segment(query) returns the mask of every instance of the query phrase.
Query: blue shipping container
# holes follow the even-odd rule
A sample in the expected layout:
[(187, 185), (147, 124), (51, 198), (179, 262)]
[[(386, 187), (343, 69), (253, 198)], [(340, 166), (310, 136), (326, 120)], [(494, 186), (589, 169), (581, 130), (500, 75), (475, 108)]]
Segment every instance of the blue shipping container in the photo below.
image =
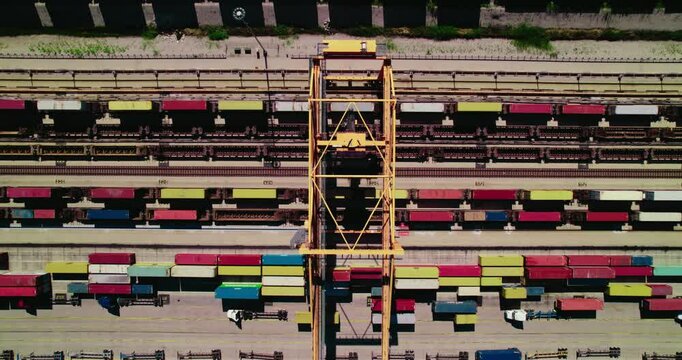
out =
[(480, 350), (476, 351), (475, 356), (475, 360), (521, 360), (522, 356), (521, 351), (517, 348), (508, 348), (510, 349), (498, 350)]
[(130, 219), (128, 210), (118, 210), (96, 209), (87, 210), (87, 220), (126, 220)]
[(485, 214), (485, 220), (488, 221), (498, 221), (505, 222), (508, 220), (507, 213), (504, 211), (486, 211)]
[(82, 282), (75, 282), (67, 284), (67, 293), (76, 294), (87, 294), (88, 292), (88, 283)]
[(32, 219), (34, 218), (34, 214), (33, 210), (27, 209), (12, 209), (11, 211), (11, 215), (13, 219)]
[(465, 314), (477, 314), (477, 303), (474, 301), (467, 300), (469, 301), (456, 302), (442, 301), (436, 301), (432, 303), (432, 313), (442, 313)]
[(150, 295), (154, 294), (153, 285), (139, 284), (133, 284), (131, 288), (131, 290), (132, 294), (141, 295)]
[(304, 259), (302, 255), (294, 254), (266, 254), (262, 256), (262, 265), (299, 265), (299, 266), (304, 264)]
[(540, 296), (544, 294), (544, 287), (527, 287), (526, 290), (527, 292), (527, 296)]
[(260, 287), (227, 287), (221, 286), (215, 289), (215, 298), (220, 299), (231, 299), (254, 300), (258, 300), (260, 297)]
[(653, 257), (648, 255), (633, 255), (631, 258), (631, 266), (652, 266), (653, 264)]
[(380, 287), (372, 287), (371, 290), (371, 297), (382, 297), (382, 288)]

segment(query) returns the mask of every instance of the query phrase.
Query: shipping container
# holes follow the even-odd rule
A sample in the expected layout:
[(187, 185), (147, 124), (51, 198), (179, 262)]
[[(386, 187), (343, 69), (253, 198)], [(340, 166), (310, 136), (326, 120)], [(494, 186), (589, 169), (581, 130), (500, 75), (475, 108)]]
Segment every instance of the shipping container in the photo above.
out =
[(610, 255), (609, 258), (610, 266), (614, 267), (625, 266), (631, 266), (631, 256), (629, 255)]
[(154, 294), (154, 290), (153, 285), (147, 284), (133, 284), (131, 287), (131, 293), (135, 295), (150, 295)]
[(264, 111), (263, 101), (259, 100), (220, 100), (218, 103), (218, 110), (221, 111)]
[(555, 309), (562, 311), (592, 311), (603, 310), (603, 306), (604, 304), (602, 300), (593, 298), (565, 298), (563, 299), (557, 299), (555, 302)]
[(648, 255), (633, 255), (631, 258), (631, 262), (632, 266), (652, 266), (653, 264), (653, 257)]
[(427, 200), (459, 200), (464, 198), (464, 193), (462, 190), (448, 189), (419, 189), (417, 193), (418, 199)]
[(654, 269), (654, 276), (682, 276), (682, 266), (655, 266)]
[(262, 272), (263, 276), (304, 276), (304, 266), (270, 266), (264, 265), (262, 268)]
[(181, 253), (175, 255), (175, 264), (180, 265), (217, 265), (218, 259), (218, 254), (199, 254)]
[(88, 262), (48, 262), (45, 271), (49, 273), (58, 274), (88, 274)]
[(406, 102), (408, 103), (400, 103), (400, 111), (403, 112), (429, 113), (445, 113), (445, 103), (429, 103), (425, 102), (413, 103)]
[(561, 222), (561, 212), (542, 212), (520, 211), (516, 214), (518, 214), (518, 221), (521, 222)]
[(571, 269), (566, 267), (528, 267), (525, 271), (526, 278), (530, 280), (540, 280), (563, 279), (569, 279), (572, 273)]
[(370, 292), (370, 296), (373, 297), (381, 297), (382, 295), (382, 287), (371, 287)]
[[(414, 299), (395, 299), (394, 305), (392, 307), (392, 312), (414, 312), (416, 303)], [(372, 312), (381, 312), (383, 307), (381, 298), (372, 298), (371, 309)]]
[(666, 296), (673, 295), (673, 290), (671, 285), (665, 284), (645, 284), (652, 289), (652, 296)]
[(356, 102), (352, 103), (346, 102), (332, 102), (330, 105), (331, 112), (343, 112), (347, 111), (351, 113), (359, 111), (362, 112), (374, 112), (375, 104), (370, 102)]
[(594, 190), (589, 193), (591, 199), (605, 201), (641, 201), (643, 198), (643, 192), (639, 191), (634, 191), (630, 190), (624, 191), (600, 191)]
[(412, 266), (400, 265), (395, 267), (395, 272), (394, 274), (395, 278), (439, 278), (439, 271), (438, 267), (434, 266)]
[(215, 298), (220, 299), (259, 300), (262, 284), (250, 282), (236, 283), (226, 283), (222, 283), (222, 284), (215, 289)]
[(31, 273), (7, 272), (9, 273), (0, 274), (0, 287), (37, 287), (45, 284), (49, 284), (51, 279), (50, 274), (41, 272)]
[(205, 199), (205, 189), (199, 188), (163, 188), (160, 192), (160, 198), (165, 199)]
[(645, 284), (634, 284), (614, 283), (610, 283), (607, 288), (606, 294), (613, 297), (652, 297), (652, 289)]
[[(394, 192), (394, 199), (399, 200), (405, 200), (409, 199), (409, 192), (405, 189), (396, 189)], [(379, 188), (375, 189), (374, 199), (379, 199), (382, 195), (383, 190)]]
[(522, 267), (524, 264), (524, 260), (523, 256), (519, 255), (479, 255), (479, 265), (482, 266), (508, 266), (506, 267), (517, 266)]
[(476, 286), (477, 287), (462, 286), (457, 289), (457, 295), (461, 297), (470, 296), (474, 297), (479, 296), (481, 296), (481, 292), (480, 287)]
[(524, 255), (524, 263), (526, 267), (548, 267), (565, 266), (568, 264), (566, 256), (560, 255)]
[(526, 287), (527, 296), (530, 297), (535, 297), (543, 295), (545, 292), (545, 291), (544, 287), (536, 286), (534, 287)]
[(261, 265), (253, 266), (248, 266), (242, 265), (240, 266), (218, 266), (218, 275), (225, 276), (261, 276)]
[(604, 115), (606, 112), (606, 105), (586, 104), (566, 104), (562, 106), (562, 111), (561, 109), (562, 114), (588, 115)]
[(547, 114), (551, 115), (553, 112), (553, 104), (522, 103), (513, 103), (508, 105), (508, 112), (511, 114)]
[(682, 298), (670, 298), (668, 299), (644, 299), (642, 305), (645, 310), (652, 311), (673, 311), (678, 312), (682, 311)]
[(263, 296), (282, 297), (303, 297), (305, 294), (305, 287), (276, 286), (262, 286), (261, 292)]
[(569, 201), (573, 199), (573, 192), (569, 190), (530, 190), (530, 200), (554, 200)]
[(458, 112), (495, 112), (497, 113), (502, 112), (503, 103), (487, 102), (458, 102), (456, 106)]
[(203, 278), (212, 278), (216, 277), (217, 273), (217, 266), (197, 265), (176, 265), (171, 268), (171, 277)]
[(51, 198), (51, 188), (27, 187), (8, 187), (6, 190), (6, 198)]
[(46, 287), (0, 287), (0, 298), (7, 297), (35, 297), (48, 292), (49, 287), (45, 288)]
[(382, 280), (382, 269), (379, 267), (351, 267), (351, 281), (366, 280)]
[(68, 284), (67, 285), (67, 293), (74, 294), (86, 294), (89, 292), (88, 287), (88, 283), (84, 282), (72, 282)]
[(236, 199), (277, 199), (277, 189), (266, 189), (268, 188), (258, 189), (235, 188), (233, 191), (233, 198)]
[(220, 254), (218, 257), (218, 265), (235, 266), (261, 266), (261, 254)]
[(410, 211), (409, 216), (409, 221), (414, 222), (453, 222), (453, 213), (449, 211)]
[(29, 209), (11, 209), (10, 215), (11, 214), (11, 219), (33, 219), (34, 215), (33, 210)]
[(636, 219), (641, 222), (675, 222), (677, 223), (682, 222), (682, 213), (676, 212), (638, 212), (636, 215)]
[(302, 255), (296, 254), (263, 254), (262, 257), (262, 265), (304, 265), (304, 259)]
[(658, 115), (658, 105), (616, 105), (614, 111), (615, 115)]
[(517, 200), (517, 190), (471, 190), (471, 200)]
[(629, 212), (598, 212), (588, 211), (586, 214), (586, 222), (629, 222)]
[(501, 294), (503, 299), (526, 299), (528, 295), (525, 287), (504, 287), (502, 288), (502, 292)]
[(309, 103), (302, 101), (298, 102), (294, 101), (276, 101), (274, 105), (275, 112), (309, 112)]
[(482, 267), (482, 276), (487, 277), (520, 277), (524, 275), (524, 267)]
[(350, 282), (351, 280), (351, 272), (350, 268), (335, 268), (332, 275), (333, 277), (333, 281), (336, 282)]
[(682, 191), (676, 191), (673, 190), (669, 191), (646, 191), (644, 196), (646, 200), (653, 201), (682, 201)]
[(153, 107), (152, 101), (147, 101), (141, 100), (143, 101), (108, 101), (108, 111), (148, 111), (152, 110), (152, 105)]
[(478, 315), (476, 314), (456, 314), (454, 318), (454, 323), (457, 325), (472, 325), (476, 324), (478, 319)]
[(81, 101), (69, 100), (38, 100), (36, 104), (37, 110), (42, 111), (59, 111), (63, 110), (74, 111), (79, 111), (83, 109), (83, 105)]
[(477, 313), (477, 303), (474, 301), (469, 300), (469, 301), (454, 302), (450, 301), (435, 301), (431, 303), (431, 308), (433, 313), (458, 314), (473, 314)]
[(194, 110), (203, 111), (207, 110), (207, 102), (203, 100), (163, 100), (161, 108), (164, 111), (181, 111)]
[(0, 99), (0, 110), (24, 110), (25, 108), (25, 101), (23, 100), (11, 99)]
[(402, 290), (437, 290), (439, 287), (439, 278), (433, 279), (395, 279), (395, 284), (394, 282), (395, 289)]
[(55, 219), (56, 215), (55, 210), (53, 209), (34, 209), (33, 212), (33, 218), (36, 219)]
[(262, 282), (263, 286), (292, 286), (301, 287), (305, 286), (305, 281), (304, 277), (298, 276), (262, 276)]
[[(416, 325), (416, 315), (413, 313), (395, 313), (391, 315), (391, 324), (402, 325)], [(378, 325), (382, 324), (382, 314), (378, 313), (372, 313), (371, 318), (373, 325)]]
[(128, 274), (128, 269), (131, 265), (123, 264), (89, 264), (87, 268), (87, 272), (91, 274)]
[(90, 191), (90, 197), (93, 199), (135, 199), (135, 188), (91, 188)]
[(476, 265), (438, 265), (439, 273), (439, 277), (481, 277), (481, 270), (480, 266)]
[(126, 264), (130, 265), (135, 263), (135, 253), (92, 253), (88, 255), (88, 259), (90, 264)]
[(615, 267), (613, 268), (616, 277), (640, 276), (653, 276), (653, 268), (648, 266), (637, 266), (635, 267)]
[(485, 221), (486, 219), (486, 215), (485, 211), (467, 211), (465, 212), (464, 213), (464, 221), (467, 222), (478, 222)]
[(89, 274), (88, 279), (89, 284), (130, 284), (130, 277), (126, 274)]
[[(310, 324), (312, 323), (312, 313), (308, 311), (296, 311), (295, 314), (294, 318), (296, 323), (301, 325)], [(339, 312), (335, 312), (334, 317), (334, 323), (337, 325), (341, 324), (340, 323), (340, 314)]]
[(481, 286), (484, 287), (488, 286), (492, 287), (497, 286), (502, 286), (502, 277), (481, 277)]
[(504, 222), (508, 221), (508, 215), (506, 211), (486, 211), (485, 214), (485, 221), (490, 222)]
[(131, 284), (88, 284), (88, 293), (92, 294), (121, 295), (128, 295), (132, 293)]
[(480, 350), (476, 351), (475, 356), (475, 360), (521, 360), (522, 354), (520, 350), (516, 348), (508, 348), (510, 349), (490, 350)]
[(171, 268), (174, 264), (143, 264), (139, 263), (134, 265), (129, 266), (128, 271), (128, 275), (132, 277), (171, 277)]
[(481, 286), (481, 277), (439, 277), (439, 283), (440, 287), (446, 287), (463, 286), (476, 287)]
[(89, 220), (127, 220), (131, 217), (128, 210), (122, 210), (100, 209), (88, 209), (86, 213), (86, 218)]
[(568, 266), (610, 266), (610, 257), (606, 255), (568, 255)]
[(571, 274), (571, 278), (578, 279), (610, 279), (615, 278), (615, 272), (613, 268), (607, 267), (571, 267), (572, 272)]
[(197, 220), (197, 210), (154, 210), (153, 216), (153, 220)]

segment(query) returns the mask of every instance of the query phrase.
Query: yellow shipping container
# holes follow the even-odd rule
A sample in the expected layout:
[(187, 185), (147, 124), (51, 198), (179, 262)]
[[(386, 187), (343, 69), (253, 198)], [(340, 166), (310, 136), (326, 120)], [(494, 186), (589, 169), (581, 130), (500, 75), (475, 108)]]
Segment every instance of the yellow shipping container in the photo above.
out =
[(524, 267), (481, 267), (482, 272), (482, 276), (495, 277), (493, 276), (506, 277), (511, 277), (524, 276)]
[(645, 284), (631, 284), (613, 283), (608, 284), (607, 294), (610, 296), (625, 297), (652, 297), (652, 289)]
[(327, 44), (327, 47), (323, 49), (323, 53), (328, 54), (338, 54), (359, 53), (363, 52), (361, 43), (364, 42), (366, 43), (366, 47), (364, 52), (371, 53), (376, 53), (376, 40), (325, 40), (324, 43)]
[(267, 276), (304, 276), (304, 266), (262, 266), (262, 275)]
[(439, 272), (438, 268), (434, 266), (432, 267), (425, 266), (423, 267), (411, 267), (399, 266), (395, 268), (395, 278), (426, 278), (431, 279), (439, 277)]
[(244, 110), (263, 111), (263, 101), (259, 100), (244, 100), (240, 101), (228, 100), (222, 100), (218, 102), (218, 110), (222, 111), (239, 110)]
[(481, 277), (439, 277), (439, 284), (441, 287), (448, 286), (456, 286), (473, 287), (477, 287), (481, 285)]
[[(408, 190), (402, 189), (396, 189), (395, 191), (394, 198), (397, 199), (408, 199), (409, 197)], [(377, 199), (382, 196), (383, 189), (375, 189), (375, 194), (374, 198)]]
[(460, 112), (502, 112), (502, 103), (486, 102), (457, 102), (457, 111)]
[(502, 286), (502, 278), (500, 277), (482, 277), (481, 280), (481, 286)]
[(108, 109), (111, 111), (147, 111), (152, 110), (152, 101), (108, 101)]
[(506, 299), (523, 299), (527, 298), (527, 292), (526, 288), (522, 287), (505, 287), (503, 288), (502, 289), (502, 297)]
[(162, 188), (161, 191), (161, 199), (205, 199), (205, 189), (195, 188)]
[(573, 199), (573, 192), (569, 190), (530, 190), (530, 200), (560, 200), (569, 201)]
[[(305, 311), (306, 312), (301, 311), (297, 311), (296, 313), (295, 311), (295, 322), (298, 324), (311, 324), (312, 322), (312, 316), (311, 312)], [(340, 324), (340, 314), (339, 312), (335, 312), (334, 317), (334, 322), (336, 325)]]
[(262, 296), (270, 296), (293, 297), (299, 297), (304, 296), (304, 292), (305, 288), (303, 287), (293, 287), (271, 286), (263, 286), (261, 289)]
[(45, 270), (47, 273), (60, 274), (88, 274), (88, 262), (48, 262)]
[(218, 275), (233, 276), (261, 276), (261, 266), (218, 266)]
[(477, 323), (478, 318), (477, 314), (456, 314), (454, 320), (455, 324), (460, 325), (472, 325)]
[(234, 188), (233, 191), (233, 198), (238, 199), (277, 199), (277, 189), (254, 189), (238, 188)]
[(524, 260), (523, 256), (519, 255), (479, 255), (479, 265), (482, 266), (524, 266)]

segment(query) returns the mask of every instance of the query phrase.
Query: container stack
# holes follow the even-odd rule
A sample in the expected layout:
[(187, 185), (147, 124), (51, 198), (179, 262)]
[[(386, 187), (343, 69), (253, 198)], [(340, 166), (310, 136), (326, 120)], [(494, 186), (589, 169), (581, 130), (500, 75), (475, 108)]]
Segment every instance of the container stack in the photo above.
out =
[(630, 257), (630, 261), (629, 265), (623, 265), (617, 266), (613, 268), (615, 273), (616, 277), (645, 277), (654, 275), (653, 260), (652, 256), (642, 255), (636, 255)]
[(38, 298), (50, 295), (52, 291), (50, 275), (46, 273), (20, 273), (8, 272), (0, 275), (0, 298)]
[(327, 290), (327, 295), (337, 298), (347, 298), (352, 297), (351, 286), (351, 267), (336, 267), (332, 273), (333, 280), (331, 288)]
[(520, 255), (479, 255), (479, 264), (481, 267), (482, 278), (481, 279), (481, 286), (501, 286), (504, 278), (517, 278), (514, 282), (519, 283), (518, 278), (523, 277), (524, 275), (524, 258)]
[(176, 254), (175, 259), (175, 265), (171, 269), (171, 277), (184, 278), (215, 278), (217, 273), (217, 268), (218, 254)]
[(562, 299), (557, 299), (555, 302), (555, 309), (560, 312), (595, 312), (599, 310), (603, 310), (604, 304), (602, 300), (594, 298), (564, 298)]
[[(525, 274), (526, 283), (540, 281), (544, 283), (548, 281), (565, 281), (571, 277), (571, 269), (567, 267), (568, 261), (566, 257), (562, 255), (529, 255), (524, 256)], [(542, 292), (544, 293), (544, 287)]]
[(88, 289), (87, 282), (71, 282), (74, 280), (86, 280), (88, 276), (88, 262), (48, 262), (44, 271), (52, 275), (53, 290), (56, 292), (65, 292), (72, 294), (88, 294)]
[(432, 302), (432, 312), (434, 320), (438, 320), (442, 319), (449, 320), (453, 320), (456, 326), (472, 326), (476, 324), (477, 320), (477, 302), (468, 300), (470, 301), (451, 302), (453, 301), (438, 301)]
[[(415, 308), (416, 303), (415, 299), (398, 298), (394, 300), (391, 315), (391, 324), (413, 327), (416, 323)], [(383, 306), (381, 297), (372, 297), (371, 312), (371, 321), (373, 325), (382, 325), (382, 310)]]
[(215, 289), (215, 297), (219, 299), (242, 300), (259, 300), (261, 295), (262, 281), (261, 254), (225, 254), (218, 256), (217, 260), (218, 266), (218, 274), (223, 282), (219, 287)]
[(394, 275), (395, 279), (395, 290), (438, 290), (439, 286), (439, 269), (435, 266), (396, 266)]
[(615, 283), (609, 283), (607, 287), (606, 295), (613, 297), (624, 297), (628, 298), (639, 297), (651, 297), (653, 294), (652, 288), (645, 284), (637, 284)]
[(303, 297), (305, 294), (304, 259), (302, 255), (294, 254), (267, 254), (262, 256), (262, 295), (270, 297)]
[(614, 279), (616, 276), (614, 269), (610, 267), (610, 257), (606, 255), (568, 255), (568, 264), (571, 270), (571, 277), (567, 284), (570, 286), (603, 286), (607, 285), (609, 279)]
[(131, 280), (128, 274), (128, 270), (129, 266), (135, 263), (135, 253), (89, 253), (88, 278), (88, 293), (96, 295), (127, 295), (132, 294)]
[(362, 287), (372, 287), (381, 285), (382, 275), (382, 271), (381, 267), (375, 266), (355, 267), (351, 267), (351, 281), (353, 286)]
[(439, 275), (439, 285), (441, 290), (453, 287), (457, 289), (457, 294), (458, 298), (468, 298), (480, 296), (481, 274), (481, 268), (477, 265), (438, 265)]

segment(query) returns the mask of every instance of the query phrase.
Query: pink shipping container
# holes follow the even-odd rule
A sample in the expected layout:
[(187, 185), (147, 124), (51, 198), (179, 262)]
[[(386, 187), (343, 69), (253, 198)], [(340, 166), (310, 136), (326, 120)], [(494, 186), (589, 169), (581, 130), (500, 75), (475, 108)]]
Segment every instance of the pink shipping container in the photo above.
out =
[(186, 253), (182, 254), (175, 254), (175, 265), (217, 265), (218, 259), (218, 254), (189, 254)]
[(598, 105), (590, 104), (586, 105), (572, 104), (567, 104), (562, 106), (562, 114), (568, 114), (597, 115), (601, 115), (605, 114), (606, 110), (606, 105)]
[(526, 278), (530, 280), (539, 280), (562, 279), (569, 279), (572, 273), (570, 268), (566, 267), (527, 267), (525, 270)]
[(565, 256), (561, 255), (530, 255), (524, 256), (525, 262), (525, 266), (528, 267), (538, 266), (540, 267), (563, 266), (567, 266), (567, 260)]
[(630, 266), (631, 264), (631, 256), (629, 255), (611, 255), (613, 256), (609, 256), (610, 260), (610, 265), (613, 267), (617, 267)]
[(453, 221), (453, 214), (448, 211), (411, 211), (409, 215), (410, 221), (415, 222), (449, 222)]
[(218, 265), (229, 266), (256, 266), (261, 265), (261, 254), (222, 254), (218, 256)]
[(135, 199), (135, 188), (94, 188), (90, 190), (90, 197), (94, 199)]
[(34, 209), (34, 219), (55, 219), (55, 210), (53, 209)]
[(650, 311), (682, 311), (682, 298), (672, 298), (668, 299), (643, 299), (643, 308)]
[(90, 264), (125, 264), (130, 265), (135, 263), (135, 253), (92, 253), (88, 255), (88, 259)]
[(171, 111), (194, 110), (207, 110), (207, 105), (206, 101), (200, 100), (164, 100), (162, 103), (162, 111)]
[(518, 222), (561, 222), (561, 212), (537, 212), (520, 211), (518, 214)]
[(33, 287), (0, 287), (0, 297), (35, 297), (39, 294), (44, 293), (39, 288)]
[(438, 265), (439, 273), (439, 277), (481, 277), (481, 270), (480, 266), (476, 265)]
[(653, 268), (646, 266), (639, 266), (637, 267), (614, 267), (613, 269), (615, 273), (616, 277), (637, 276), (653, 276)]
[(552, 114), (553, 110), (552, 104), (544, 104), (522, 103), (516, 103), (514, 104), (509, 104), (509, 113), (528, 114)]
[[(413, 299), (396, 299), (393, 308), (393, 312), (415, 312), (415, 307), (416, 301)], [(381, 312), (383, 308), (382, 302), (382, 298), (372, 298), (371, 312)]]
[(24, 100), (4, 99), (0, 99), (0, 109), (5, 110), (24, 110), (25, 108), (25, 102)]
[(473, 190), (471, 194), (471, 199), (476, 200), (517, 200), (517, 190)]
[(333, 281), (336, 282), (350, 282), (351, 280), (351, 270), (349, 269), (337, 269), (333, 270)]
[(586, 222), (629, 222), (629, 212), (587, 212), (586, 217)]
[(42, 274), (22, 274), (7, 273), (3, 274), (0, 274), (0, 287), (36, 287), (43, 284), (50, 282), (50, 275), (46, 273)]
[(197, 220), (197, 210), (154, 210), (154, 220)]
[(382, 280), (382, 269), (377, 267), (351, 267), (351, 280), (355, 281), (356, 280)]
[(571, 267), (572, 273), (570, 278), (579, 279), (611, 279), (616, 277), (614, 269), (609, 267)]
[(571, 266), (610, 266), (610, 260), (609, 256), (603, 255), (568, 255), (568, 264)]
[(131, 285), (127, 284), (88, 284), (88, 294), (109, 294), (113, 295), (122, 294), (131, 294)]
[(667, 284), (645, 284), (652, 289), (652, 296), (668, 296), (673, 294), (673, 290), (671, 286)]
[(603, 301), (598, 299), (590, 298), (572, 298), (568, 299), (557, 299), (555, 303), (555, 309), (563, 311), (592, 311), (603, 310)]
[(42, 188), (12, 187), (8, 187), (5, 195), (9, 198), (51, 198), (51, 188)]
[(464, 198), (464, 193), (462, 190), (444, 189), (419, 189), (418, 192), (418, 198), (421, 199), (444, 200), (455, 200)]

